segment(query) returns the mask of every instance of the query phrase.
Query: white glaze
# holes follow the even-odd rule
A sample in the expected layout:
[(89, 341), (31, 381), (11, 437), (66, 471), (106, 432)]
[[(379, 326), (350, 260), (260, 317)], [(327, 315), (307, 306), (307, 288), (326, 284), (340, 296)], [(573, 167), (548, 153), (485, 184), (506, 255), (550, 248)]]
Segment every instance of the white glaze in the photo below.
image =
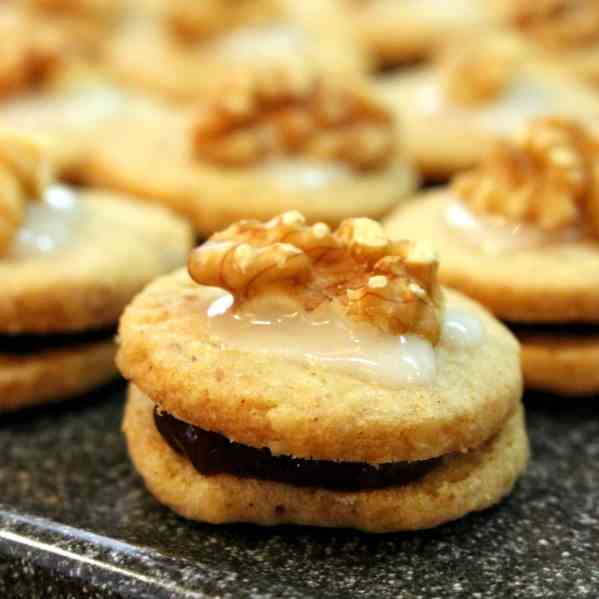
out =
[(434, 380), (436, 369), (436, 356), (432, 344), (422, 337), (410, 334), (397, 336), (386, 334), (368, 324), (353, 322), (326, 304), (309, 313), (289, 298), (271, 298), (244, 304), (242, 311), (232, 311), (233, 297), (221, 290), (212, 290), (207, 296), (205, 308), (209, 332), (213, 340), (224, 348), (283, 355), (292, 360), (309, 365), (316, 363), (327, 368), (353, 375), (365, 381), (384, 384), (390, 387), (400, 387), (413, 384), (429, 384)]
[(270, 160), (259, 167), (261, 172), (285, 189), (294, 190), (300, 188), (312, 190), (324, 187), (331, 183), (352, 177), (351, 169), (345, 165), (337, 163), (328, 163), (305, 159), (290, 158)]
[(76, 229), (84, 215), (84, 209), (82, 204), (78, 199), (77, 193), (65, 186), (53, 185), (46, 192), (42, 200), (28, 202), (25, 220), (6, 255), (7, 258), (28, 258), (48, 255), (67, 247), (76, 240)]
[(6, 104), (2, 109), (2, 119), (6, 125), (27, 131), (46, 130), (56, 127), (60, 127), (77, 129), (83, 127), (92, 125), (103, 119), (107, 119), (117, 114), (127, 104), (124, 94), (109, 88), (93, 88), (85, 90), (79, 90), (68, 94), (52, 96), (33, 96), (12, 101)]
[(281, 23), (267, 26), (251, 26), (240, 28), (229, 34), (219, 38), (209, 49), (218, 59), (227, 62), (253, 62), (268, 59), (283, 60), (301, 55), (306, 47), (306, 36), (304, 32), (290, 24)]
[(484, 326), (482, 322), (476, 315), (466, 311), (457, 309), (447, 309), (444, 315), (441, 338), (441, 343), (452, 348), (472, 348), (478, 346), (483, 342), (485, 334)]
[(548, 232), (532, 225), (520, 223), (512, 223), (500, 217), (482, 217), (475, 214), (461, 201), (453, 197), (448, 203), (443, 213), (443, 217), (448, 227), (464, 242), (486, 253), (495, 254), (530, 249), (553, 243), (562, 243), (576, 240), (580, 234), (577, 228), (569, 228), (553, 232)]

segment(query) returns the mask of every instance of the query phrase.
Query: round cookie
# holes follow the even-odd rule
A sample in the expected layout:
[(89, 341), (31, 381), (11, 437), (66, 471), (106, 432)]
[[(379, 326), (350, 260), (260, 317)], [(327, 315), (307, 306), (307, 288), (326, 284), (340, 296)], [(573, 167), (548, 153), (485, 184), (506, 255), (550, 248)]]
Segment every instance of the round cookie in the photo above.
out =
[(35, 93), (26, 93), (9, 97), (0, 106), (0, 119), (4, 126), (15, 133), (33, 138), (43, 147), (55, 169), (69, 179), (80, 180), (82, 165), (86, 154), (93, 151), (102, 141), (98, 135), (100, 130), (114, 119), (125, 119), (152, 109), (150, 103), (145, 99), (118, 88), (95, 73), (73, 67), (73, 69), (66, 68), (53, 84)]
[(351, 527), (371, 532), (383, 532), (428, 528), (460, 517), (469, 512), (485, 509), (509, 493), (528, 461), (528, 447), (522, 408), (518, 407), (497, 435), (480, 447), (465, 453), (457, 453), (444, 457), (439, 465), (421, 479), (404, 485), (378, 490), (343, 492), (313, 488), (302, 488), (287, 484), (237, 477), (225, 474), (207, 477), (197, 472), (187, 460), (170, 448), (155, 428), (153, 417), (154, 404), (136, 386), (131, 386), (123, 424), (131, 457), (149, 489), (159, 500), (184, 517), (214, 523), (237, 522), (241, 521), (270, 525), (288, 523), (335, 527)]
[[(440, 276), (442, 282), (465, 293), (487, 307), (497, 316), (508, 321), (533, 323), (599, 322), (599, 249), (596, 242), (580, 240), (500, 252), (482, 251), (474, 244), (463, 239), (446, 224), (445, 216), (450, 203), (457, 198), (447, 189), (422, 194), (391, 214), (384, 223), (387, 234), (394, 237), (410, 236), (416, 239), (433, 239), (441, 255)], [(485, 242), (483, 232), (477, 242)]]
[(522, 364), (525, 383), (528, 388), (551, 392), (564, 396), (589, 396), (599, 393), (599, 335), (578, 335), (565, 333), (558, 335), (540, 333), (516, 334), (521, 343), (522, 353)]
[(499, 0), (497, 3), (504, 22), (532, 45), (542, 60), (558, 64), (570, 73), (594, 85), (599, 84), (599, 5), (593, 0), (584, 0), (576, 2), (553, 0), (542, 2), (521, 2), (517, 0)]
[(6, 334), (80, 331), (112, 325), (130, 299), (149, 281), (183, 263), (192, 243), (192, 234), (187, 224), (160, 207), (144, 206), (113, 193), (94, 191), (80, 191), (60, 186), (51, 186), (46, 193), (55, 207), (47, 214), (38, 202), (29, 202), (29, 213), (14, 244), (0, 260), (0, 332)]
[[(197, 109), (175, 111), (163, 109), (134, 118), (118, 119), (102, 130), (82, 172), (87, 183), (112, 188), (157, 201), (188, 217), (200, 234), (210, 234), (238, 220), (247, 218), (268, 219), (288, 209), (301, 210), (310, 222), (320, 221), (335, 224), (350, 216), (382, 217), (417, 186), (417, 175), (395, 142), (392, 115), (371, 95), (371, 90), (360, 81), (344, 81), (318, 73), (308, 75), (292, 70), (267, 70), (258, 74), (236, 73), (220, 95)], [(153, 163), (160, 164), (160, 169), (147, 169)]]
[(357, 42), (350, 24), (345, 20), (343, 12), (330, 0), (266, 0), (238, 5), (216, 1), (209, 4), (185, 0), (178, 0), (167, 4), (162, 17), (132, 23), (111, 41), (106, 61), (109, 71), (126, 84), (179, 101), (196, 101), (225, 79), (230, 68), (252, 69), (256, 67), (279, 65), (321, 66), (339, 73), (350, 74), (362, 73), (369, 69), (369, 62), (363, 49)]
[(380, 65), (393, 65), (429, 56), (452, 36), (483, 29), (490, 24), (493, 16), (488, 8), (476, 0), (455, 0), (448, 2), (441, 0), (419, 0), (418, 2), (389, 0), (369, 0), (363, 1), (345, 0), (346, 9), (365, 44)]
[[(395, 113), (401, 125), (401, 144), (427, 179), (443, 180), (455, 173), (479, 163), (498, 140), (511, 138), (530, 119), (547, 115), (575, 118), (587, 123), (592, 121), (599, 112), (599, 101), (593, 91), (566, 72), (529, 60), (528, 52), (510, 39), (494, 41), (492, 37), (487, 50), (470, 41), (470, 46), (448, 49), (437, 67), (422, 67), (382, 78), (378, 86), (380, 96)], [(471, 93), (474, 97), (466, 101), (452, 96), (456, 92), (460, 94)], [(506, 71), (494, 80), (489, 73), (501, 72), (504, 67)], [(505, 66), (493, 67), (494, 62), (505, 61)], [(454, 69), (448, 74), (444, 71)]]
[(311, 368), (282, 356), (232, 349), (224, 350), (210, 339), (202, 305), (210, 288), (198, 285), (182, 270), (155, 281), (129, 305), (121, 320), (118, 365), (122, 373), (167, 412), (180, 419), (249, 446), (270, 448), (275, 453), (298, 457), (375, 463), (426, 459), (478, 446), (499, 430), (518, 402), (522, 390), (517, 342), (505, 328), (477, 305), (453, 292), (448, 293), (448, 306), (462, 308), (475, 314), (482, 322), (486, 331), (484, 342), (475, 348), (456, 350), (441, 343), (437, 346), (438, 364), (434, 384), (395, 389), (379, 384), (364, 382), (351, 373)]
[(112, 379), (117, 373), (114, 362), (116, 346), (112, 340), (108, 340), (60, 349), (49, 350), (34, 354), (22, 355), (0, 352), (0, 412), (12, 411), (39, 404), (57, 400), (84, 393)]

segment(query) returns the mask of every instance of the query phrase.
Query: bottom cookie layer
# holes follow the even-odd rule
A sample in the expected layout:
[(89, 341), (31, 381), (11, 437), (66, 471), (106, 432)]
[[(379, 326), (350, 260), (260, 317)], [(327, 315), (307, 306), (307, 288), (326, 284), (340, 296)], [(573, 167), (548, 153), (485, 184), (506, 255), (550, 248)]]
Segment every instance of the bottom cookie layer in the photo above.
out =
[(0, 353), (0, 411), (12, 411), (35, 405), (67, 398), (90, 390), (109, 381), (116, 375), (115, 358), (116, 346), (111, 338), (102, 341), (63, 348), (23, 354)]
[(588, 396), (599, 393), (599, 334), (581, 335), (564, 333), (563, 335), (538, 333), (523, 333), (515, 332), (522, 346), (522, 362), (525, 384), (528, 388), (568, 396)]
[(521, 407), (508, 421), (499, 435), (477, 450), (442, 458), (438, 466), (415, 482), (383, 489), (345, 492), (252, 479), (244, 479), (228, 474), (205, 476), (199, 474), (188, 460), (171, 449), (156, 429), (153, 416), (154, 404), (137, 387), (131, 386), (123, 424), (131, 457), (150, 491), (160, 501), (184, 517), (209, 523), (250, 522), (265, 525), (289, 523), (333, 527), (350, 527), (372, 532), (385, 532), (429, 528), (460, 517), (470, 512), (484, 509), (496, 503), (509, 492), (524, 469), (528, 458), (528, 444)]

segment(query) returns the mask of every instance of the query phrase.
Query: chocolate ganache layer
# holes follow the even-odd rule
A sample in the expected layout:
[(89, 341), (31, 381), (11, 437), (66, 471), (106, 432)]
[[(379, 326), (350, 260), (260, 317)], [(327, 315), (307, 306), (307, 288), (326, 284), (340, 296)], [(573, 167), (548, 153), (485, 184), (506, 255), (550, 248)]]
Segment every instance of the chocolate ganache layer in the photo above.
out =
[(157, 408), (154, 412), (155, 425), (162, 437), (174, 451), (187, 457), (197, 472), (205, 476), (229, 474), (241, 477), (254, 478), (300, 486), (311, 486), (336, 490), (350, 491), (381, 488), (407, 484), (421, 478), (439, 464), (442, 457), (418, 462), (402, 462), (371, 465), (364, 463), (298, 459), (287, 456), (273, 456), (267, 448), (258, 449), (230, 441), (223, 435), (207, 431), (180, 420)]
[(79, 333), (49, 334), (28, 334), (0, 335), (0, 354), (26, 355), (42, 353), (47, 351), (58, 350), (107, 341), (116, 336), (116, 329), (109, 328)]
[(578, 337), (582, 338), (599, 336), (599, 324), (595, 323), (538, 323), (540, 324), (507, 322), (506, 323), (516, 336), (527, 337), (537, 335), (560, 337)]

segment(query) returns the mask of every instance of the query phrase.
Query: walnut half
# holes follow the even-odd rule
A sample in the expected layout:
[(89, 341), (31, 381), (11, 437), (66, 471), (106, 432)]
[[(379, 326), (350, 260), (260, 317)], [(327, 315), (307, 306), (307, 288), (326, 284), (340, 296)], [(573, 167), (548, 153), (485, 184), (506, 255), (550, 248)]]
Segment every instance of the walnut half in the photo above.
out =
[(352, 320), (370, 323), (382, 331), (395, 335), (412, 333), (423, 336), (434, 343), (438, 342), (441, 326), (442, 295), (437, 279), (438, 262), (435, 254), (427, 244), (389, 240), (378, 223), (366, 218), (347, 219), (333, 233), (326, 224), (319, 223), (309, 226), (299, 212), (287, 212), (265, 223), (257, 221), (242, 221), (211, 237), (207, 243), (193, 251), (188, 262), (189, 274), (199, 284), (224, 288), (235, 296), (237, 307), (253, 297), (275, 293), (284, 293), (300, 301), (309, 312), (325, 302), (333, 302)]
[(193, 133), (195, 153), (198, 158), (225, 166), (241, 166), (250, 165), (277, 155), (298, 155), (328, 161), (340, 161), (357, 170), (371, 170), (384, 167), (392, 157), (394, 145), (393, 119), (390, 112), (378, 102), (362, 84), (336, 81), (334, 77), (319, 76), (302, 67), (280, 66), (246, 72), (237, 71), (218, 93), (199, 113)]
[(599, 212), (599, 182), (595, 157), (599, 147), (596, 140), (581, 126), (573, 122), (556, 118), (543, 118), (531, 122), (522, 132), (516, 142), (501, 142), (483, 163), (474, 170), (457, 176), (452, 183), (453, 191), (477, 213), (500, 215), (510, 221), (527, 222), (549, 231), (575, 226), (588, 226), (591, 235), (599, 237), (599, 216), (592, 217)]

